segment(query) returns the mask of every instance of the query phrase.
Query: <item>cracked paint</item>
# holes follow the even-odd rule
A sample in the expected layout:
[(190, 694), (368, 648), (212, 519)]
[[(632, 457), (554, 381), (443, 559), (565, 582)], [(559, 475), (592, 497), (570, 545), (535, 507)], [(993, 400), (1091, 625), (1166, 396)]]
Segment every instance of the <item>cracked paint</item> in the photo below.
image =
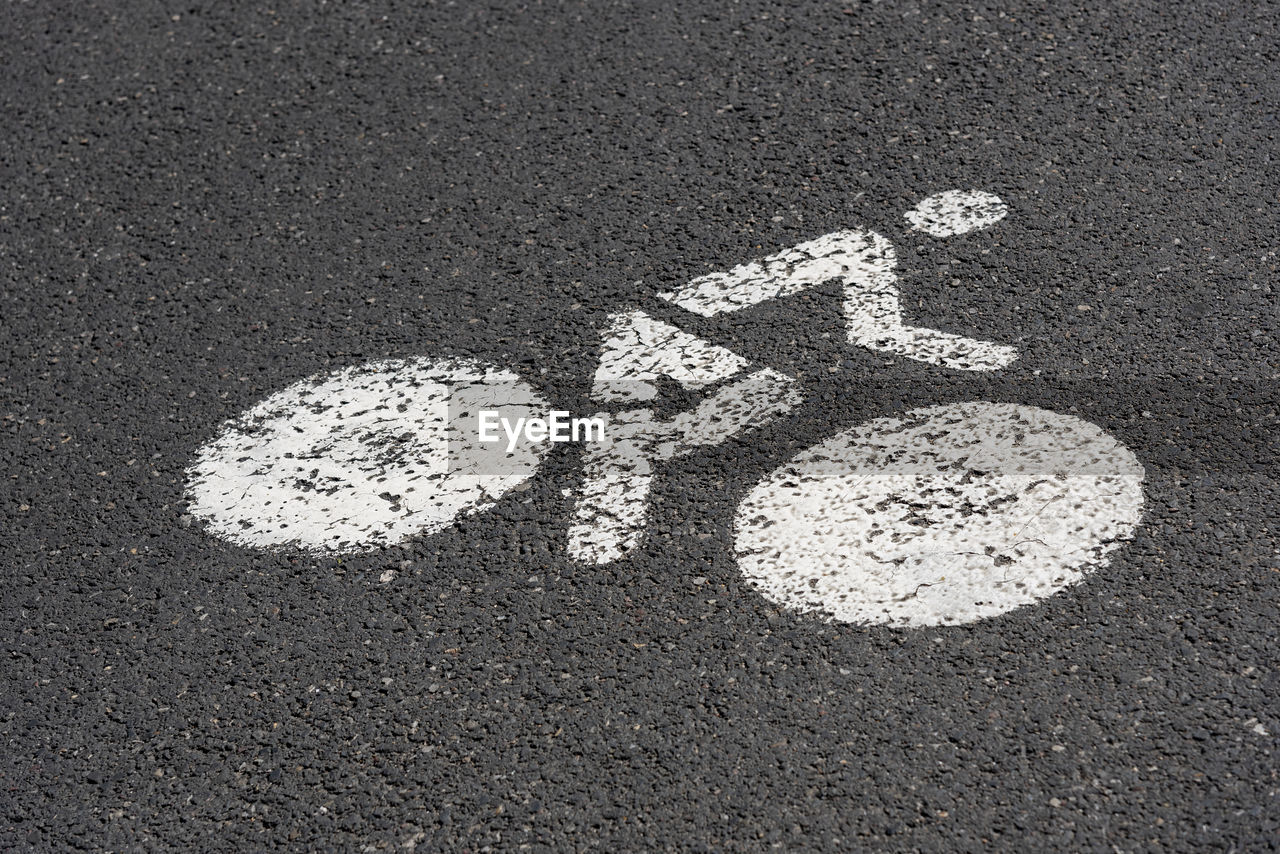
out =
[(997, 195), (981, 191), (950, 190), (927, 197), (904, 216), (914, 229), (923, 231), (935, 237), (945, 237), (954, 236), (989, 227), (1005, 217), (1009, 209)]
[[(711, 316), (740, 310), (776, 297), (786, 296), (833, 278), (843, 281), (847, 337), (850, 344), (956, 370), (991, 371), (1007, 366), (1017, 358), (1016, 347), (907, 324), (903, 317), (894, 248), (887, 238), (868, 230), (841, 230), (823, 236), (759, 260), (695, 279), (678, 291), (664, 293), (659, 296), (699, 315)], [(929, 197), (905, 216), (914, 226), (937, 236), (947, 236), (994, 224), (1008, 212), (997, 196), (979, 191), (950, 191)]]
[(637, 310), (610, 316), (611, 326), (606, 334), (599, 365), (595, 374), (592, 396), (602, 401), (652, 400), (657, 391), (648, 381), (666, 375), (687, 388), (701, 388), (735, 375), (748, 363), (745, 359), (724, 348), (709, 343)]
[(1001, 403), (971, 402), (915, 409), (899, 417), (872, 420), (806, 450), (762, 480), (739, 505), (735, 526), (735, 548), (744, 577), (766, 598), (799, 611), (818, 613), (840, 621), (912, 626), (961, 624), (1000, 614), (1041, 599), (1075, 583), (1106, 563), (1107, 556), (1131, 535), (1141, 516), (1143, 469), (1130, 450), (1090, 422), (1032, 407)]
[(737, 434), (770, 421), (798, 405), (802, 399), (793, 379), (766, 367), (722, 389), (692, 408), (666, 421), (655, 421), (652, 410), (635, 410), (596, 417), (608, 418), (604, 441), (587, 446), (584, 456), (584, 482), (578, 493), (568, 539), (568, 553), (579, 563), (604, 564), (620, 559), (642, 544), (653, 477), (652, 464), (689, 453), (699, 447), (718, 444)]
[(887, 239), (870, 231), (842, 229), (769, 256), (737, 266), (726, 272), (718, 272), (694, 279), (678, 291), (663, 293), (660, 297), (696, 314), (709, 317), (740, 310), (777, 297), (787, 296), (833, 278), (845, 278), (853, 270), (865, 276), (888, 270), (892, 266), (893, 250)]
[(216, 534), (241, 545), (287, 547), (341, 554), (394, 544), (412, 536), (439, 531), (461, 515), (482, 510), (535, 472), (548, 445), (523, 441), (510, 453), (477, 443), (461, 426), (481, 407), (500, 407), (512, 417), (546, 416), (548, 405), (514, 373), (466, 360), (415, 359), (374, 362), (303, 380), (265, 399), (233, 421), (201, 449), (187, 473), (191, 512)]

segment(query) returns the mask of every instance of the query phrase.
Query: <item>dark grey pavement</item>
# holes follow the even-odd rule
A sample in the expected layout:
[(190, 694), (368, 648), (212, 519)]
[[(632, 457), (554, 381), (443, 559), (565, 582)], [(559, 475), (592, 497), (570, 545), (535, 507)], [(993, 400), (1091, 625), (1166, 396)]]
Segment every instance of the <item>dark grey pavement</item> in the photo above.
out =
[[(8, 3), (0, 17), (0, 513), (5, 575), (0, 600), (0, 849), (41, 851), (848, 850), (1263, 851), (1280, 846), (1280, 522), (1277, 451), (1280, 15), (1271, 3), (1028, 3), (668, 4), (117, 3)], [(187, 511), (183, 471), (225, 420), (303, 377), (388, 356), (471, 355), (510, 367), (553, 400), (583, 401), (608, 315), (706, 274), (841, 228), (867, 225), (894, 236), (914, 322), (1018, 345), (1020, 360), (998, 376), (962, 374), (830, 344), (843, 338), (839, 287), (824, 286), (742, 317), (680, 319), (689, 330), (804, 380), (807, 403), (753, 437), (674, 462), (660, 477), (646, 547), (606, 567), (578, 567), (564, 553), (578, 451), (557, 450), (529, 486), (438, 534), (342, 559), (237, 547), (213, 536)], [(828, 623), (778, 608), (745, 584), (732, 557), (733, 506), (777, 464), (840, 428), (912, 407), (972, 398), (1021, 402), (1087, 418), (1123, 440), (1146, 466), (1146, 512), (1135, 536), (1099, 574), (1040, 603), (970, 625), (907, 630)], [(908, 237), (900, 214), (926, 195), (953, 187), (993, 191), (1011, 208), (1000, 227), (939, 242)]]

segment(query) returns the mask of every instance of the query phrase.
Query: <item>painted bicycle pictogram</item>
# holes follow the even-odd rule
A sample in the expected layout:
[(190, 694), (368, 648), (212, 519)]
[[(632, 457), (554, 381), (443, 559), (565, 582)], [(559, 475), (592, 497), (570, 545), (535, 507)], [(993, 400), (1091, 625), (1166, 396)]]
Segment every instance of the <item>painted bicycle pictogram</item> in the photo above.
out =
[[(1132, 534), (1142, 514), (1144, 468), (1123, 444), (1089, 421), (1029, 406), (974, 401), (920, 408), (846, 428), (766, 474), (740, 501), (734, 522), (734, 557), (749, 584), (774, 603), (844, 621), (909, 626), (966, 623), (1026, 605), (1082, 580)], [(489, 407), (517, 418), (544, 418), (552, 408), (538, 391), (510, 369), (473, 360), (427, 357), (369, 362), (297, 382), (246, 410), (200, 449), (188, 472), (191, 510), (212, 533), (240, 545), (341, 554), (376, 549), (440, 531), (463, 515), (481, 512), (536, 473), (546, 454), (547, 442), (484, 445), (474, 435), (476, 414)], [(565, 551), (574, 562), (593, 566), (620, 560), (643, 546), (655, 466), (727, 441), (788, 414), (805, 398), (798, 380), (633, 308), (611, 315), (591, 387), (608, 427), (599, 441), (585, 444)], [(658, 298), (705, 318), (738, 311), (836, 279), (842, 284), (848, 344), (954, 371), (996, 371), (1015, 362), (1014, 346), (908, 324), (902, 310), (893, 244), (874, 230), (840, 230), (720, 273), (702, 276)], [(903, 215), (910, 229), (932, 238), (944, 238), (994, 226), (1009, 213), (1006, 204), (986, 191), (949, 191), (929, 196)], [(706, 394), (696, 406), (664, 420), (652, 406), (660, 376)]]

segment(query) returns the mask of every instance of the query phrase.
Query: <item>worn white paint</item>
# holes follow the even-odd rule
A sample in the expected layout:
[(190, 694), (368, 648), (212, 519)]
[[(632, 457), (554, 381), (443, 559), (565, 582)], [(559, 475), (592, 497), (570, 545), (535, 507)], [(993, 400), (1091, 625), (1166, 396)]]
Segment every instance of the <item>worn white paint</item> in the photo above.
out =
[[(1018, 357), (1015, 347), (907, 324), (902, 314), (894, 248), (886, 238), (872, 231), (848, 230), (832, 233), (768, 257), (736, 267), (726, 273), (717, 273), (695, 279), (682, 289), (659, 296), (704, 317), (736, 311), (775, 297), (788, 295), (835, 277), (844, 283), (844, 307), (850, 344), (958, 370), (989, 371), (1005, 367)], [(961, 220), (970, 209), (958, 204), (939, 213)], [(988, 207), (976, 208), (990, 216)], [(936, 220), (920, 220), (932, 225)]]
[(961, 624), (1002, 613), (1036, 601), (1081, 580), (1132, 534), (1141, 514), (1143, 469), (1129, 449), (1091, 423), (1032, 407), (1000, 403), (970, 402), (913, 410), (900, 417), (875, 419), (803, 452), (762, 480), (742, 501), (735, 519), (735, 547), (746, 580), (768, 599), (791, 608), (849, 622), (915, 626)]
[(737, 266), (726, 272), (714, 273), (694, 279), (681, 290), (660, 294), (660, 298), (674, 303), (694, 313), (708, 317), (743, 309), (774, 298), (794, 294), (814, 285), (837, 278), (848, 281), (850, 276), (861, 277), (891, 270), (893, 265), (893, 250), (888, 240), (874, 232), (861, 230), (843, 230), (828, 234), (767, 257)]
[(761, 369), (711, 395), (694, 408), (665, 421), (657, 421), (651, 410), (635, 410), (599, 416), (607, 419), (603, 441), (587, 446), (584, 455), (584, 482), (576, 496), (573, 521), (568, 536), (568, 553), (579, 563), (603, 564), (618, 560), (641, 544), (647, 519), (654, 463), (686, 454), (701, 446), (718, 444), (739, 433), (767, 423), (798, 405), (802, 401), (794, 380), (771, 369)]
[(611, 315), (611, 325), (605, 335), (600, 361), (595, 375), (592, 396), (603, 401), (641, 401), (653, 399), (657, 390), (648, 382), (666, 375), (687, 388), (701, 388), (728, 378), (739, 372), (746, 364), (746, 360), (726, 349), (712, 344), (655, 319), (641, 310)]
[[(734, 545), (747, 580), (775, 602), (842, 620), (907, 626), (965, 623), (1027, 604), (1082, 579), (1131, 533), (1142, 511), (1142, 468), (1129, 451), (1090, 423), (1032, 408), (1007, 404), (967, 403), (921, 409), (851, 429), (799, 455), (757, 485), (738, 508)], [(459, 516), (485, 508), (534, 473), (548, 444), (508, 429), (508, 443), (482, 442), (462, 426), (490, 407), (502, 407), (502, 423), (546, 426), (547, 404), (512, 372), (470, 361), (417, 359), (369, 363), (296, 383), (253, 407), (202, 448), (188, 472), (191, 509), (214, 532), (237, 543), (341, 553), (373, 548), (442, 529)], [(692, 409), (660, 422), (649, 408), (592, 416), (607, 423), (600, 441), (588, 445), (568, 538), (568, 553), (579, 562), (601, 565), (624, 557), (643, 542), (655, 466), (762, 425), (795, 407), (802, 398), (793, 379), (765, 368), (723, 387)], [(984, 371), (1004, 367), (1017, 357), (1013, 347), (906, 324), (903, 317), (893, 245), (873, 231), (845, 229), (766, 258), (698, 279), (662, 297), (704, 317), (735, 311), (835, 278), (842, 282), (850, 343), (953, 369)], [(604, 402), (642, 403), (657, 396), (653, 380), (664, 376), (695, 390), (730, 381), (748, 365), (744, 358), (636, 310), (611, 316), (592, 393)], [(904, 215), (914, 228), (940, 238), (990, 226), (1008, 214), (1004, 203), (990, 193), (950, 191), (929, 197)]]
[(949, 237), (989, 227), (1004, 218), (1008, 212), (1007, 205), (996, 195), (982, 191), (949, 190), (928, 197), (903, 215), (913, 227), (936, 237)]
[(548, 445), (534, 442), (516, 443), (508, 454), (503, 447), (476, 443), (473, 429), (480, 409), (495, 408), (512, 418), (547, 414), (547, 404), (514, 373), (472, 361), (418, 359), (374, 362), (303, 380), (265, 399), (232, 422), (202, 448), (189, 470), (188, 493), (192, 512), (218, 535), (247, 546), (277, 546), (336, 553), (350, 552), (397, 543), (409, 537), (441, 530), (460, 515), (480, 510), (534, 473)]
[(1016, 347), (927, 328), (908, 325), (903, 319), (896, 273), (892, 269), (895, 260), (891, 246), (881, 266), (852, 270), (847, 274), (844, 305), (849, 341), (856, 345), (951, 369), (971, 371), (993, 371), (1007, 366), (1017, 359)]
[(630, 410), (602, 415), (607, 419), (604, 441), (586, 446), (583, 456), (582, 486), (569, 492), (574, 498), (573, 520), (568, 532), (567, 552), (575, 562), (587, 564), (604, 564), (618, 559), (638, 547), (642, 541), (653, 477), (653, 461), (669, 459), (674, 449), (674, 433), (654, 423), (651, 410)]

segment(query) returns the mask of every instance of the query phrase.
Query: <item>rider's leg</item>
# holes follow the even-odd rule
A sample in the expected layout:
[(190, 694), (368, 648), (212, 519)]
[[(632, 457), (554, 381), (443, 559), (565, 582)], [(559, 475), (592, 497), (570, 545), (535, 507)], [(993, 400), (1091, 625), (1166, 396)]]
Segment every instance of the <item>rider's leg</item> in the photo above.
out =
[(762, 369), (724, 388), (695, 407), (667, 421), (656, 421), (650, 409), (595, 416), (606, 420), (605, 440), (586, 446), (583, 486), (578, 494), (568, 541), (569, 554), (581, 563), (603, 564), (619, 559), (642, 543), (655, 462), (669, 460), (704, 446), (718, 444), (747, 429), (761, 425), (797, 406), (801, 399), (794, 380), (771, 369)]

